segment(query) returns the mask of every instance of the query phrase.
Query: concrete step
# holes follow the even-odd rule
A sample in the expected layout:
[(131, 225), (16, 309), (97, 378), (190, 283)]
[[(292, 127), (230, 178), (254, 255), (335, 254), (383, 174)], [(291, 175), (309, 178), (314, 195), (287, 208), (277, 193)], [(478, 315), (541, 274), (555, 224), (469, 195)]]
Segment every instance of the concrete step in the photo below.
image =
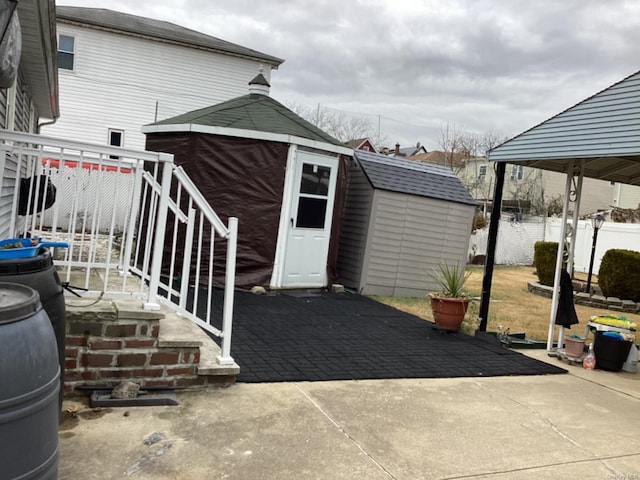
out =
[(190, 320), (182, 316), (165, 306), (162, 306), (162, 311), (164, 318), (160, 319), (160, 326), (158, 346), (170, 348), (193, 347), (199, 347), (200, 351), (200, 361), (197, 371), (198, 375), (211, 376), (233, 376), (238, 375), (240, 371), (240, 367), (235, 363), (231, 365), (220, 365), (217, 360), (221, 352), (220, 348), (200, 327)]

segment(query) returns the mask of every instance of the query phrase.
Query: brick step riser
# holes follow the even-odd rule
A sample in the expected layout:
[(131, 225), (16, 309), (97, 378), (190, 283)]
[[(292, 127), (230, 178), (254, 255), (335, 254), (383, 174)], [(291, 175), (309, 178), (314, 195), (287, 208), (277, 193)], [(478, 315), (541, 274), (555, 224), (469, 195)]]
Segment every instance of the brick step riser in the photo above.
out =
[(112, 305), (97, 311), (78, 312), (73, 311), (67, 314), (65, 361), (65, 392), (72, 393), (79, 387), (111, 388), (124, 380), (130, 380), (140, 384), (142, 388), (158, 387), (175, 388), (205, 387), (212, 385), (227, 385), (235, 382), (235, 377), (197, 375), (200, 359), (200, 347), (159, 347), (159, 315), (147, 314), (142, 319), (128, 318), (137, 314), (129, 312), (122, 314), (113, 303)]

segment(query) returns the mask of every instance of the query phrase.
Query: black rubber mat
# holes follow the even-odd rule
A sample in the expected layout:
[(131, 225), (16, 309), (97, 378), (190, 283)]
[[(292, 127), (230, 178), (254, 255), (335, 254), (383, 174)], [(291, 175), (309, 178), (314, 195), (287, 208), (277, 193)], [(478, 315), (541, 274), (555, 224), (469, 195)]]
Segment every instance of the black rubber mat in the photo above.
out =
[(241, 368), (238, 382), (326, 381), (331, 380), (409, 378), (437, 378), (551, 374), (566, 373), (564, 369), (536, 360), (493, 343), (459, 333), (448, 333), (435, 330), (432, 323), (359, 295), (322, 293), (318, 295), (256, 295), (236, 291), (231, 354)]

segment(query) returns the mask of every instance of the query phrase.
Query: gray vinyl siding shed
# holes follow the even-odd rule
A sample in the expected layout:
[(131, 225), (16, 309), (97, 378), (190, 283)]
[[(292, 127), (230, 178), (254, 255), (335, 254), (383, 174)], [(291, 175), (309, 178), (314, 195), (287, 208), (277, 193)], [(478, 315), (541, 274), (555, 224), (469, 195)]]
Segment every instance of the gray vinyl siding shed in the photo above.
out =
[(449, 168), (355, 150), (349, 170), (349, 182), (338, 256), (338, 274), (345, 287), (367, 294), (420, 297), (437, 288), (430, 275), (441, 262), (451, 265), (465, 263), (476, 202)]

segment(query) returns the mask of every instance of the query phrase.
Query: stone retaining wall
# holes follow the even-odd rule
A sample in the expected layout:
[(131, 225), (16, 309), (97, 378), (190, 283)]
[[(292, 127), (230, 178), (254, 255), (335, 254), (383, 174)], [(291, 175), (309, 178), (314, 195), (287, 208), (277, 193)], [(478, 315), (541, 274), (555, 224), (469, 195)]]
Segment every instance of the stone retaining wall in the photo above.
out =
[[(574, 293), (574, 304), (581, 305), (597, 308), (601, 308), (618, 312), (635, 313), (640, 313), (640, 304), (629, 300), (623, 300), (613, 297), (607, 297), (600, 295), (592, 295), (582, 292)], [(528, 281), (528, 291), (551, 299), (553, 292), (552, 287), (540, 284), (540, 282)]]

